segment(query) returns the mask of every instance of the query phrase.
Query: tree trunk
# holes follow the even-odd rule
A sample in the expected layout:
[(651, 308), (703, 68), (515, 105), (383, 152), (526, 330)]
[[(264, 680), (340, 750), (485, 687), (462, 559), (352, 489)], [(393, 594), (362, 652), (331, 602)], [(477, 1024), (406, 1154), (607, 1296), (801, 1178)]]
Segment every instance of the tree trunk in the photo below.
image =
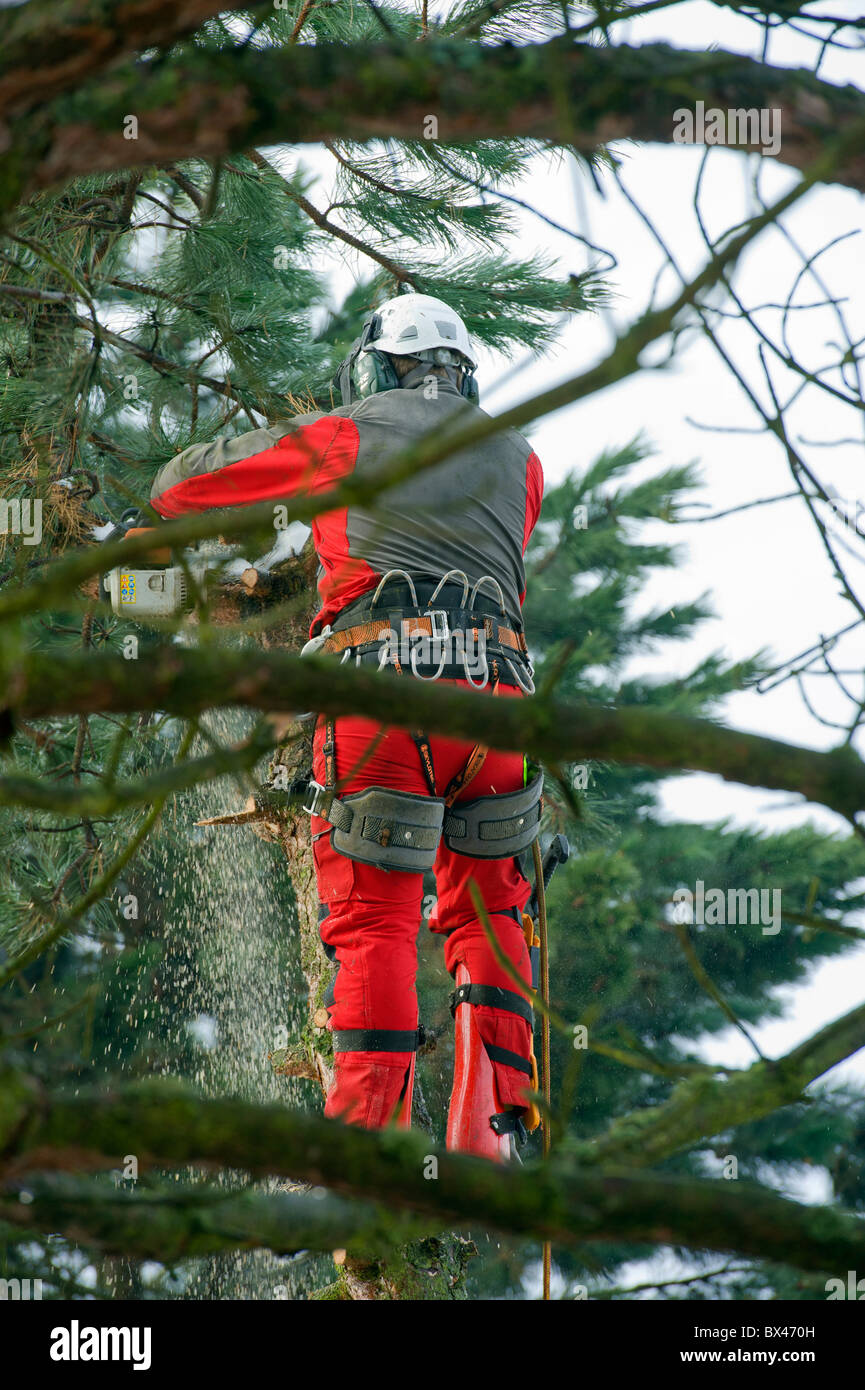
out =
[[(313, 862), (309, 814), (300, 809), (277, 809), (281, 790), (311, 773), (314, 722), (276, 714), (272, 716), (282, 739), (271, 761), (268, 786), (246, 803), (244, 813), (256, 815), (248, 824), (262, 838), (279, 844), (285, 856), (294, 894), (301, 966), (308, 990), (308, 1021), (300, 1036), (269, 1055), (276, 1074), (308, 1079), (319, 1086), (322, 1102), (333, 1078), (333, 1054), (324, 997), (335, 971), (324, 952), (319, 931), (319, 903)], [(315, 1296), (321, 1299), (352, 1300), (387, 1300), (450, 1299), (462, 1297), (466, 1265), (477, 1249), (470, 1240), (448, 1233), (399, 1246), (386, 1260), (366, 1257), (361, 1251), (334, 1251), (338, 1278)], [(291, 619), (262, 635), (262, 646), (298, 650), (307, 639), (310, 622), (317, 605), (315, 585), (316, 558), (310, 540), (301, 555), (282, 570), (280, 597), (295, 596), (298, 605)], [(249, 609), (245, 599), (227, 591), (218, 609), (218, 621), (231, 621)]]

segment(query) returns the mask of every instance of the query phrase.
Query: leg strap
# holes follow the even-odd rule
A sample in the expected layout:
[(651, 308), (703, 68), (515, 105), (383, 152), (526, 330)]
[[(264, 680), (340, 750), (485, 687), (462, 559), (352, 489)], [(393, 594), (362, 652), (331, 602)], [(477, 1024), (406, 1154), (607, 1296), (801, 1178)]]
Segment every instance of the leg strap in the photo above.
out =
[(500, 1136), (512, 1133), (516, 1136), (518, 1143), (522, 1146), (527, 1142), (528, 1136), (526, 1128), (519, 1114), (515, 1109), (492, 1115), (490, 1119), (490, 1126), (496, 1135)]
[(463, 1003), (478, 1006), (494, 1007), (517, 1015), (525, 1020), (531, 1027), (533, 1023), (533, 1011), (527, 999), (515, 992), (501, 987), (470, 983), (466, 983), (457, 987), (451, 994), (449, 999), (451, 1014), (454, 1015), (458, 1006)]
[[(450, 1009), (453, 1016), (461, 1003), (498, 1008), (521, 1017), (533, 1028), (534, 1014), (528, 1000), (514, 991), (499, 987), (465, 982), (457, 987), (450, 996)], [(527, 1132), (533, 1132), (540, 1125), (540, 1113), (534, 1101), (529, 1101), (522, 1116), (519, 1111), (509, 1111), (491, 1117), (490, 1124), (496, 1134), (516, 1133), (519, 1144), (525, 1143)], [(482, 1041), (490, 1061), (497, 1061), (520, 1070), (530, 1078), (535, 1092), (539, 1089), (538, 1071), (532, 1042), (530, 1038), (530, 1058), (526, 1061), (518, 1054)], [(499, 1122), (511, 1128), (499, 1128)]]
[(484, 1041), (484, 1047), (491, 1061), (506, 1065), (522, 1072), (530, 1078), (533, 1078), (533, 1069), (530, 1062), (515, 1052)]
[(427, 1041), (423, 1027), (413, 1030), (360, 1029), (343, 1031), (334, 1031), (333, 1038), (334, 1052), (387, 1052), (398, 1053), (415, 1052)]

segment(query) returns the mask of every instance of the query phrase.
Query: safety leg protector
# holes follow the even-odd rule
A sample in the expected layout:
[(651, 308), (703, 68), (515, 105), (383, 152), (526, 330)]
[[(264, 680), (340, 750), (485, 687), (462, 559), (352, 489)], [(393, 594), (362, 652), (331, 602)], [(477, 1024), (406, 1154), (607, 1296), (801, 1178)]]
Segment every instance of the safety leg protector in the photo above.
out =
[(465, 992), (473, 987), (466, 965), (459, 963), (455, 975), (455, 1049), (454, 1078), (448, 1115), (447, 1142), (448, 1149), (480, 1155), (499, 1162), (509, 1161), (515, 1153), (515, 1134), (524, 1131), (518, 1110), (503, 1106), (497, 1093), (494, 1067), (475, 1020), (474, 1007)]

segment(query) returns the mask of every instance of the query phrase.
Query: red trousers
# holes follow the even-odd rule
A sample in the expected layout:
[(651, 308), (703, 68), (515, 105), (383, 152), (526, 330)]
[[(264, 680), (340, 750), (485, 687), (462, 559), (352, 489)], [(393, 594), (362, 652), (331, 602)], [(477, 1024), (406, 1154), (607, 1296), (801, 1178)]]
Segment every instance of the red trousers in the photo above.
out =
[[(330, 1009), (330, 1028), (336, 1033), (352, 1030), (415, 1030), (418, 1024), (416, 943), (422, 908), (423, 874), (380, 869), (348, 858), (333, 850), (329, 823), (312, 816), (313, 847), (321, 914), (320, 933), (327, 952), (338, 966)], [(531, 985), (531, 963), (519, 917), (532, 889), (513, 858), (483, 861), (451, 852), (442, 839), (434, 867), (438, 902), (429, 927), (444, 937), (444, 961), (449, 972), (476, 983), (516, 990), (514, 979), (497, 963), (470, 895), (469, 881), (476, 882), (501, 950)], [(340, 796), (373, 785), (430, 795), (417, 749), (408, 731), (388, 728), (370, 753), (382, 726), (366, 718), (347, 716), (335, 720), (336, 791)], [(383, 1127), (394, 1117), (411, 1085), (412, 1052), (335, 1052), (335, 1078), (324, 1113), (367, 1128)], [(472, 1013), (483, 1042), (528, 1060), (530, 1054), (530, 1026), (524, 1018), (494, 1007), (473, 1006)], [(513, 791), (523, 785), (523, 756), (490, 750), (478, 774), (462, 791), (455, 804), (495, 793)], [(439, 796), (466, 761), (472, 744), (431, 734), (430, 741)], [(524, 1107), (528, 1082), (525, 1073), (497, 1059), (493, 1064), (495, 1090), (501, 1107)], [(320, 718), (314, 741), (314, 777), (324, 783), (324, 721)], [(499, 699), (520, 693), (512, 687), (499, 687)]]

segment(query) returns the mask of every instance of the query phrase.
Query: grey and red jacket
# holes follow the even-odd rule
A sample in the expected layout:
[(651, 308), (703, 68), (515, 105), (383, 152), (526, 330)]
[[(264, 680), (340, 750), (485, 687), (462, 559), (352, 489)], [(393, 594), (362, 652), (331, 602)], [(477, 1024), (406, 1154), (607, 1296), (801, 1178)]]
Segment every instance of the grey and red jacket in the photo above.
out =
[[(524, 552), (540, 511), (544, 481), (540, 462), (525, 439), (514, 430), (488, 437), (464, 451), (379, 493), (374, 510), (350, 506), (323, 512), (311, 524), (319, 562), (318, 589), (322, 605), (310, 627), (311, 636), (378, 582), (383, 573), (394, 567), (437, 580), (450, 569), (462, 569), (472, 583), (488, 573), (501, 585), (509, 618), (518, 619), (525, 592)], [(369, 479), (392, 457), (461, 412), (460, 426), (485, 413), (466, 401), (448, 379), (436, 379), (434, 394), (422, 379), (328, 412), (311, 412), (230, 438), (189, 447), (162, 468), (152, 485), (151, 504), (162, 517), (316, 494), (334, 487), (351, 475)]]

